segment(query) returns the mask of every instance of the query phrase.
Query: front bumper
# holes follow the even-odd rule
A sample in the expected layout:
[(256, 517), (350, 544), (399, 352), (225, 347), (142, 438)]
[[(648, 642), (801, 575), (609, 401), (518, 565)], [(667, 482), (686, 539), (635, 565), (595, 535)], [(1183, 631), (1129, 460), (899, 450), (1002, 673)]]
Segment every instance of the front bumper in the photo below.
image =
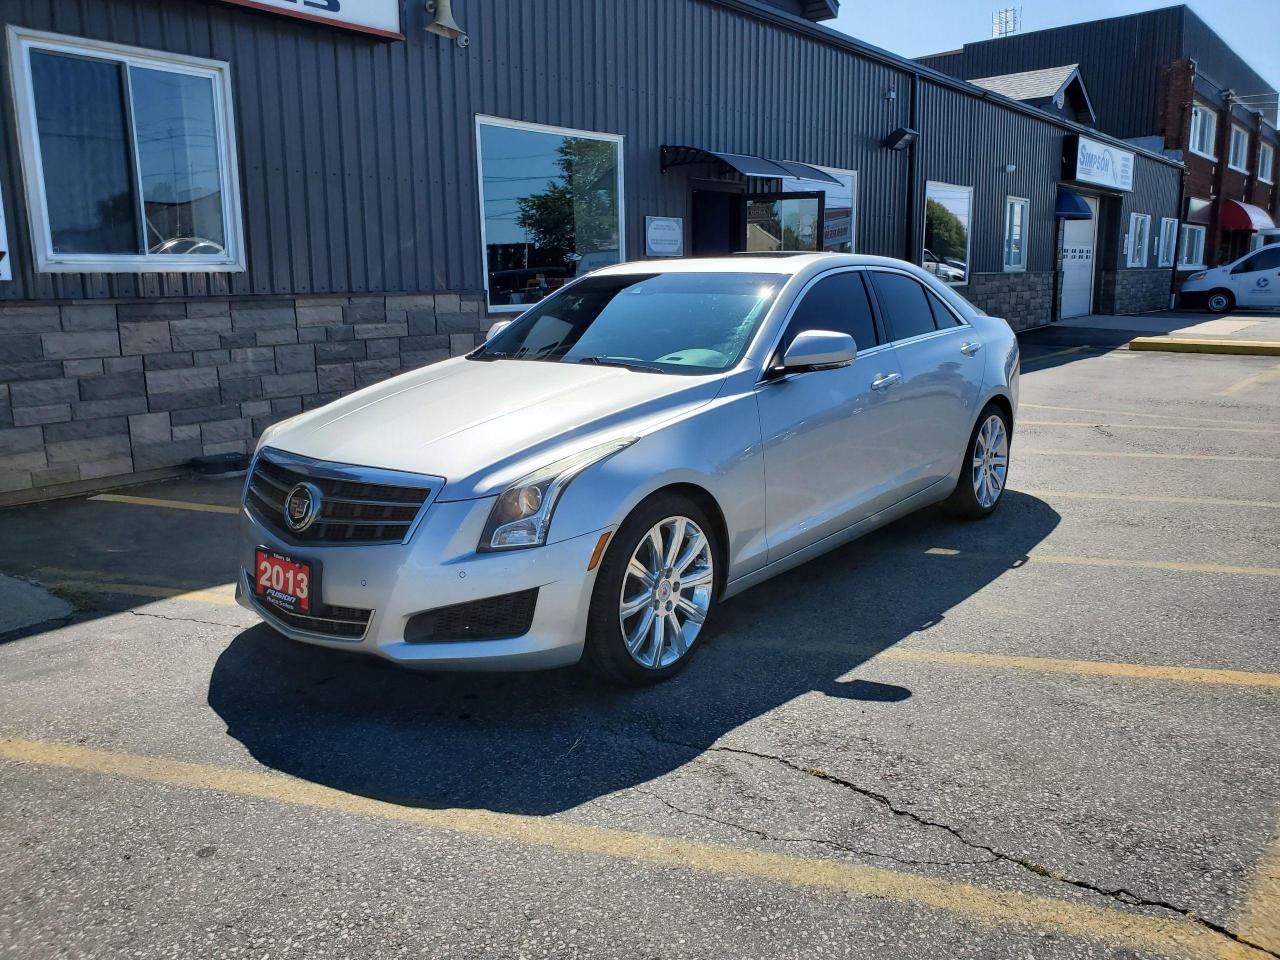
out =
[[(297, 545), (284, 541), (246, 510), (241, 509), (241, 573), (237, 585), (236, 600), (283, 634), (298, 641), (374, 655), (405, 666), (441, 670), (533, 670), (568, 665), (580, 660), (585, 640), (587, 612), (596, 573), (586, 570), (601, 530), (538, 548), (481, 554), (474, 551), (492, 503), (491, 499), (433, 503), (407, 544)], [(255, 549), (260, 546), (293, 558), (312, 562), (319, 569), (319, 603), (373, 611), (363, 636), (357, 639), (334, 638), (295, 628), (273, 613), (273, 606), (252, 594)], [(408, 619), (427, 610), (538, 588), (538, 597), (530, 631), (512, 639), (408, 643), (404, 638)]]

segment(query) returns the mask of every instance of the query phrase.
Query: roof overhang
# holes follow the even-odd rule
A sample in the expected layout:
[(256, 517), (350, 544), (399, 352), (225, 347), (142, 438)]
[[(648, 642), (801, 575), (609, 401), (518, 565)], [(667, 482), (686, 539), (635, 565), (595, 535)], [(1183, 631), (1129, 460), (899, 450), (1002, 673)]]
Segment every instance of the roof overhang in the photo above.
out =
[(697, 147), (664, 144), (661, 148), (661, 169), (663, 173), (672, 166), (709, 163), (722, 165), (748, 177), (781, 178), (787, 177), (831, 184), (841, 186), (840, 181), (813, 166), (792, 161), (772, 160), (751, 155), (712, 151)]
[(1240, 201), (1227, 199), (1223, 204), (1221, 215), (1221, 225), (1224, 230), (1233, 230), (1256, 231), (1274, 229), (1276, 225), (1270, 215), (1260, 207)]

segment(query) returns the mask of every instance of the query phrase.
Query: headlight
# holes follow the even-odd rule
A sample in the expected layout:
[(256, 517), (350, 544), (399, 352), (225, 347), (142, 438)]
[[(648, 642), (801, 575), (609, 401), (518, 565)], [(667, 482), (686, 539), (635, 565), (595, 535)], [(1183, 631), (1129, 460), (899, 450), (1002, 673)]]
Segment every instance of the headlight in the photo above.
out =
[(551, 464), (522, 478), (504, 491), (493, 506), (478, 547), (478, 551), (493, 551), (541, 546), (546, 543), (551, 521), (557, 502), (572, 479), (588, 467), (609, 457), (635, 442), (636, 438), (623, 438), (594, 447)]
[(1188, 277), (1186, 282), (1193, 282), (1203, 280), (1207, 275), (1207, 271), (1202, 271), (1193, 274)]

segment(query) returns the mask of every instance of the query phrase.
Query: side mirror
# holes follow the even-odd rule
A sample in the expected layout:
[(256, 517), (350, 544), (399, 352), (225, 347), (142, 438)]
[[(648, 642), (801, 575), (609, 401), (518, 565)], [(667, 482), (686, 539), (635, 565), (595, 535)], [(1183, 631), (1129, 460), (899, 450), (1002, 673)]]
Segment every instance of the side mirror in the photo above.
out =
[(849, 365), (856, 357), (856, 347), (853, 337), (846, 333), (823, 330), (807, 330), (797, 334), (783, 356), (780, 370), (784, 373), (836, 368)]
[(508, 320), (501, 320), (493, 323), (489, 329), (486, 336), (486, 340), (491, 340), (506, 328), (512, 322)]

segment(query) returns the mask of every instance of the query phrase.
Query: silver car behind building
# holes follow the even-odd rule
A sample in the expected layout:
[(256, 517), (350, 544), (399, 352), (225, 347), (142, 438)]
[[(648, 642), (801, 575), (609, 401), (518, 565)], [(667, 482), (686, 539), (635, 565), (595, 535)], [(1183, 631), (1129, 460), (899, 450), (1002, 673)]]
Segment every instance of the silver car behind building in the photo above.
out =
[(643, 684), (664, 677), (685, 665), (718, 601), (921, 507), (943, 500), (966, 517), (984, 517), (996, 509), (1005, 483), (1018, 386), (1018, 343), (1006, 323), (976, 310), (931, 274), (901, 261), (851, 255), (815, 254), (629, 263), (596, 271), (534, 306), (471, 354), (409, 372), (272, 427), (262, 437), (245, 488), (240, 600), (286, 636), (431, 669), (523, 669), (562, 666), (583, 660), (615, 679)]

